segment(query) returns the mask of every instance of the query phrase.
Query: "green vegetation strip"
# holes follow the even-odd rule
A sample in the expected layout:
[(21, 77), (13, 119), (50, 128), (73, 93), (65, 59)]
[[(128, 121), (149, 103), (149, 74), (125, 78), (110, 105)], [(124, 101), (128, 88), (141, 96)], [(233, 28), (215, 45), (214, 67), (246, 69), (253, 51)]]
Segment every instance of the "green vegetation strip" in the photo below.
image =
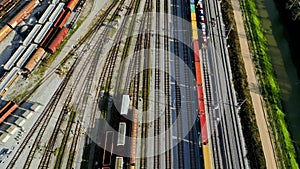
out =
[(249, 160), (251, 168), (266, 168), (266, 164), (262, 148), (258, 127), (256, 123), (256, 119), (251, 99), (250, 92), (247, 80), (246, 70), (245, 69), (238, 37), (235, 20), (234, 19), (233, 8), (232, 10), (231, 0), (224, 0), (221, 4), (223, 20), (227, 28), (232, 27), (232, 31), (230, 33), (228, 37), (227, 43), (229, 44), (228, 52), (229, 52), (231, 68), (233, 73), (233, 79), (234, 87), (236, 91), (237, 95), (237, 99), (241, 101), (246, 100), (242, 105), (239, 113), (241, 121), (243, 128), (243, 133), (248, 153), (247, 152), (247, 157)]
[(262, 94), (266, 104), (269, 119), (268, 119), (271, 129), (272, 136), (275, 142), (275, 146), (277, 158), (277, 162), (280, 168), (290, 168), (295, 169), (299, 167), (296, 161), (296, 156), (295, 149), (289, 134), (285, 120), (285, 116), (283, 110), (281, 99), (280, 90), (273, 67), (271, 62), (271, 58), (270, 54), (268, 50), (268, 43), (263, 32), (256, 8), (255, 1), (252, 0), (241, 2), (243, 10), (245, 13), (246, 26), (250, 37), (250, 46), (252, 49), (253, 58), (256, 65), (257, 75), (258, 75)]

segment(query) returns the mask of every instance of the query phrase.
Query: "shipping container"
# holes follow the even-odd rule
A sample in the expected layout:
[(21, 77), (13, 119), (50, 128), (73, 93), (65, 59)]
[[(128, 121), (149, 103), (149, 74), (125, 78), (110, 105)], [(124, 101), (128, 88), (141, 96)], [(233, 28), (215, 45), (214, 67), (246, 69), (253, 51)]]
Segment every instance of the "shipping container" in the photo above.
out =
[(0, 83), (0, 96), (3, 96), (8, 89), (19, 75), (19, 68), (15, 67), (5, 75), (2, 79)]
[(37, 46), (37, 44), (31, 44), (27, 49), (20, 59), (17, 63), (16, 66), (20, 68), (24, 67), (23, 66), (30, 57), (35, 50), (36, 50)]
[(192, 21), (192, 28), (193, 30), (197, 30), (198, 29), (197, 24), (195, 21)]
[(44, 37), (50, 29), (53, 23), (51, 22), (46, 22), (46, 23), (43, 27), (42, 29), (39, 33), (34, 40), (35, 43), (38, 44), (42, 41)]
[(199, 62), (200, 60), (200, 59), (199, 55), (200, 57), (199, 52), (199, 45), (198, 41), (193, 41), (193, 45), (194, 55), (194, 60), (195, 62)]
[(0, 109), (0, 124), (13, 112), (18, 108), (18, 104), (12, 101), (10, 101), (6, 104), (5, 105), (5, 106)]
[(204, 114), (205, 112), (204, 95), (203, 97), (203, 88), (202, 86), (198, 86), (197, 88), (198, 102), (198, 106), (199, 114)]
[(27, 36), (23, 42), (24, 47), (25, 46), (28, 46), (34, 38), (38, 33), (42, 26), (41, 24), (36, 24), (34, 27)]
[(193, 41), (197, 41), (198, 39), (198, 31), (197, 30), (199, 29), (193, 29), (192, 35), (192, 39)]
[(110, 166), (111, 164), (111, 159), (113, 151), (113, 147), (114, 133), (113, 131), (108, 131), (106, 132), (105, 143), (103, 155), (102, 164), (104, 166)]
[(191, 13), (195, 13), (195, 6), (196, 5), (192, 4), (191, 3), (190, 8)]
[(63, 27), (51, 43), (47, 48), (48, 51), (53, 54), (57, 49), (68, 33), (69, 30), (67, 29), (69, 28)]
[(208, 144), (203, 144), (205, 145), (202, 145), (203, 152), (204, 164), (204, 168), (207, 169), (212, 169), (212, 165), (210, 164), (212, 164), (211, 160), (210, 149)]
[(196, 21), (196, 13), (191, 13), (191, 21)]
[(31, 58), (29, 60), (24, 67), (24, 70), (25, 68), (28, 72), (32, 72), (37, 65), (43, 57), (45, 53), (45, 50), (43, 48), (39, 47), (35, 52)]
[(118, 135), (117, 146), (123, 145), (125, 144), (126, 132), (126, 123), (124, 122), (120, 122), (119, 125)]
[(116, 157), (116, 160), (115, 169), (123, 169), (123, 157)]
[(79, 0), (70, 0), (67, 5), (66, 8), (70, 10), (72, 12), (76, 6)]
[(5, 25), (1, 28), (0, 33), (0, 42), (5, 39), (10, 32), (12, 32), (12, 29), (7, 25)]
[(55, 20), (54, 27), (58, 27), (62, 28), (65, 24), (70, 16), (71, 12), (68, 10), (63, 10), (56, 21)]
[(207, 144), (208, 142), (208, 136), (206, 122), (206, 115), (204, 114), (200, 114), (200, 120), (201, 132), (202, 144)]
[(57, 18), (63, 9), (63, 8), (65, 4), (66, 3), (59, 3), (56, 7), (53, 13), (50, 15), (49, 20), (51, 22), (55, 22)]
[(51, 14), (55, 7), (56, 6), (52, 4), (48, 6), (46, 10), (45, 10), (43, 14), (39, 20), (38, 23), (43, 24), (45, 23)]
[(202, 85), (202, 78), (201, 69), (200, 62), (195, 62), (195, 66), (196, 80), (197, 85)]
[(127, 115), (128, 113), (129, 106), (130, 100), (130, 99), (129, 95), (123, 95), (122, 100), (121, 109), (121, 113), (119, 114), (123, 115)]
[(16, 62), (22, 55), (26, 49), (28, 47), (24, 46), (19, 46), (19, 47), (10, 58), (6, 63), (4, 66), (5, 71), (6, 70), (9, 70), (14, 66)]
[(14, 16), (8, 23), (12, 28), (14, 28), (28, 16), (30, 15), (30, 14), (39, 3), (39, 0), (32, 0), (32, 1), (28, 3), (25, 7)]

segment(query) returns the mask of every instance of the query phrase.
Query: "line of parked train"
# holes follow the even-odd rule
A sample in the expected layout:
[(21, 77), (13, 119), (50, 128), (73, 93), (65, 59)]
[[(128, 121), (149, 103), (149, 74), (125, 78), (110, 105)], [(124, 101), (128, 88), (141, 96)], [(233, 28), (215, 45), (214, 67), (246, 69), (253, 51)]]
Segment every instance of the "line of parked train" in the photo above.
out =
[[(210, 169), (211, 167), (210, 152), (208, 142), (208, 135), (206, 121), (205, 107), (204, 100), (203, 85), (201, 63), (201, 58), (199, 50), (199, 41), (198, 30), (197, 13), (196, 9), (198, 10), (200, 14), (198, 18), (200, 18), (200, 22), (202, 35), (202, 41), (200, 41), (204, 44), (207, 43), (206, 32), (205, 20), (204, 13), (204, 9), (202, 0), (199, 0), (198, 3), (195, 3), (195, 0), (190, 0), (190, 7), (191, 17), (192, 31), (194, 54), (194, 62), (195, 66), (196, 82), (197, 89), (198, 103), (198, 108), (200, 120), (202, 148), (203, 155), (204, 161), (204, 168), (206, 169)], [(195, 4), (197, 4), (196, 8)]]
[[(77, 5), (79, 0), (71, 0), (66, 4), (62, 2), (60, 4), (58, 0), (52, 0), (52, 4), (50, 4), (39, 19), (38, 22), (23, 41), (22, 45), (16, 50), (6, 63), (3, 68), (8, 71), (3, 77), (0, 82), (0, 96), (3, 96), (8, 89), (21, 72), (20, 69), (24, 70), (28, 75), (34, 70), (44, 56), (46, 52), (54, 53), (68, 33), (69, 29), (64, 26), (70, 16), (71, 13)], [(0, 41), (4, 39), (22, 20), (28, 16), (39, 3), (39, 0), (33, 0), (30, 2), (0, 30)]]

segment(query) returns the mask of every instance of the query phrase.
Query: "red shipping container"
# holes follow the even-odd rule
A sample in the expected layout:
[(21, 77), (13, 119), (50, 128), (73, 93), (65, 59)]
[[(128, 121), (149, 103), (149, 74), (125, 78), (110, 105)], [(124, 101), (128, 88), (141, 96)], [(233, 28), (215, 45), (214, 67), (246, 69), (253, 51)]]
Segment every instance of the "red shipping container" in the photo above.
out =
[(206, 116), (207, 115), (203, 114), (201, 115), (200, 116), (200, 120), (201, 132), (202, 144), (207, 144), (208, 142), (208, 136), (206, 122)]
[(202, 85), (202, 78), (201, 69), (200, 62), (195, 62), (195, 66), (196, 80), (197, 85)]
[(195, 62), (199, 62), (200, 60), (200, 58), (199, 55), (200, 57), (199, 52), (199, 45), (198, 41), (193, 41), (194, 55)]
[(53, 54), (59, 46), (68, 33), (69, 30), (67, 29), (69, 28), (63, 27), (60, 31), (55, 38), (47, 48), (49, 52)]

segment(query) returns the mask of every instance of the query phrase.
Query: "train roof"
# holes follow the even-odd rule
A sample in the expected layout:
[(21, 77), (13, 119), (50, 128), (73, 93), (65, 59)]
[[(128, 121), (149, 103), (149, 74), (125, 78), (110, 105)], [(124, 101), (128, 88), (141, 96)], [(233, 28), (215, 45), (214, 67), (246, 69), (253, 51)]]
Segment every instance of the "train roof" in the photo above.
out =
[(14, 53), (6, 63), (4, 66), (5, 71), (6, 70), (9, 70), (13, 67), (16, 62), (20, 57), (26, 49), (28, 47), (21, 45)]
[(65, 4), (66, 3), (59, 3), (56, 7), (54, 11), (49, 18), (49, 21), (54, 22), (57, 18), (63, 9)]
[(6, 75), (5, 76), (2, 80), (0, 84), (0, 91), (4, 90), (9, 82), (14, 78), (17, 73), (19, 73), (19, 68), (15, 67)]
[(34, 38), (38, 33), (42, 26), (43, 25), (38, 24), (37, 23), (27, 36), (23, 42), (24, 47), (25, 46), (28, 46)]
[(130, 101), (130, 99), (129, 95), (123, 95), (121, 109), (121, 115), (127, 115)]
[(46, 22), (42, 29), (34, 40), (34, 42), (38, 44), (42, 41), (44, 37), (50, 29), (53, 23), (49, 21), (50, 22)]
[(53, 9), (54, 11), (55, 6), (56, 5), (52, 4), (48, 6), (46, 10), (45, 10), (43, 14), (39, 20), (38, 23), (42, 24), (46, 22), (49, 17), (52, 13)]
[(32, 54), (35, 50), (37, 48), (37, 44), (31, 44), (27, 49), (20, 59), (17, 63), (16, 66), (20, 68), (22, 67)]

